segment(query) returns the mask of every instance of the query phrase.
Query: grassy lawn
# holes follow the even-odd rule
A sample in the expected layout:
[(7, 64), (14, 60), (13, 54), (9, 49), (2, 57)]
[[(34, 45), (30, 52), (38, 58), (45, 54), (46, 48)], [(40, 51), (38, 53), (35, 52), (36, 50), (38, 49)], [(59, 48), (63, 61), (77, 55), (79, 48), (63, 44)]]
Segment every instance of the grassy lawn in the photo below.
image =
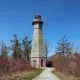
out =
[(39, 75), (43, 70), (44, 69), (33, 69), (35, 70), (21, 72), (12, 73), (12, 75), (9, 75), (5, 76), (5, 75), (2, 77), (0, 77), (0, 80), (31, 80)]
[[(43, 70), (44, 69), (37, 69), (31, 72), (26, 76), (23, 77), (17, 80), (31, 80), (39, 75)], [(16, 80), (16, 79), (15, 78), (15, 80)]]

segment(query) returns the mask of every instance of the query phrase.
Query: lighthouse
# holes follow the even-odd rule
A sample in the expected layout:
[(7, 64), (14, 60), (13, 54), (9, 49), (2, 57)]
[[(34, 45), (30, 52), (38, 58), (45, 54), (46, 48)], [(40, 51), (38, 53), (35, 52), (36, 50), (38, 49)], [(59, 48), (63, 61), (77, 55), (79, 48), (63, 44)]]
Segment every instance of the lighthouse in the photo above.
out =
[(34, 20), (32, 21), (33, 29), (33, 35), (32, 42), (31, 55), (31, 65), (35, 67), (46, 67), (46, 54), (44, 44), (43, 36), (42, 32), (42, 28), (43, 22), (40, 15), (38, 14), (37, 13), (34, 17)]

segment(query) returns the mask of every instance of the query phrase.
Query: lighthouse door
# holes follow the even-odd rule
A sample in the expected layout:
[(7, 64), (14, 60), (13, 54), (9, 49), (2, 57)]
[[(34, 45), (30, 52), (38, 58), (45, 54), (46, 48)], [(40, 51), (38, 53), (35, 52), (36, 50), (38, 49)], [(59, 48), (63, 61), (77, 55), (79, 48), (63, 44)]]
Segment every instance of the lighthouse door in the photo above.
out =
[(41, 60), (41, 64), (40, 62), (41, 66), (42, 68), (44, 63), (43, 59), (41, 59)]

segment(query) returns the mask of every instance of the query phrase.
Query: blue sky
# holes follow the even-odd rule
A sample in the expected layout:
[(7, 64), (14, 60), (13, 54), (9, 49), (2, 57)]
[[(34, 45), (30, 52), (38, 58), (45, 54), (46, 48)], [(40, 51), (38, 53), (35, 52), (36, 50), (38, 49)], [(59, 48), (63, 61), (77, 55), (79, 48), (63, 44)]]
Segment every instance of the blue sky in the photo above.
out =
[[(67, 35), (67, 36), (69, 40), (70, 41), (75, 42), (73, 43), (79, 46), (80, 46), (80, 0), (0, 0), (0, 41), (3, 40), (8, 44), (10, 44), (9, 38), (13, 39), (13, 34), (15, 33), (21, 38), (27, 35), (30, 38), (28, 39), (32, 39), (33, 28), (32, 25), (32, 21), (34, 17), (34, 16), (37, 12), (41, 15), (44, 22), (43, 28), (43, 32), (44, 40), (49, 43), (49, 44), (53, 46), (52, 52), (53, 51), (55, 51), (55, 47), (57, 46), (57, 42), (62, 36)], [(51, 55), (51, 54), (52, 53), (48, 54)]]

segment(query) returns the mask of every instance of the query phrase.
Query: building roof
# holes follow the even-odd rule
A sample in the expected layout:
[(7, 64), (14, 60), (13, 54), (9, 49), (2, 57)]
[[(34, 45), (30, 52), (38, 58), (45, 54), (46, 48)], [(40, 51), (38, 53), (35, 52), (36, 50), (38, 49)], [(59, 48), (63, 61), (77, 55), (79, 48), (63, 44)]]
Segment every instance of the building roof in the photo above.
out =
[(34, 16), (34, 20), (32, 21), (32, 25), (36, 24), (34, 23), (39, 23), (43, 24), (43, 20), (42, 22), (41, 17), (38, 13)]

